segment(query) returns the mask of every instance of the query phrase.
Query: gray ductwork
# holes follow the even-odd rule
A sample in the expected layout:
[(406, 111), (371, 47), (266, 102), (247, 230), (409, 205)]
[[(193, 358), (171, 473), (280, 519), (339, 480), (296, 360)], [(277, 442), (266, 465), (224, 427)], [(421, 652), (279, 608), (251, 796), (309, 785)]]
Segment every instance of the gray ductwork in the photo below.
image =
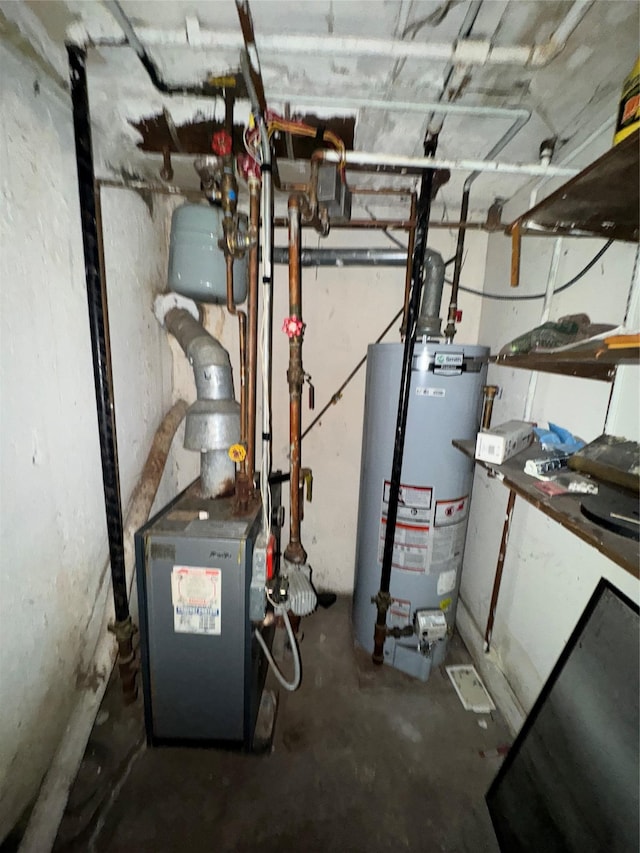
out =
[(201, 453), (201, 488), (204, 496), (214, 498), (231, 493), (235, 483), (235, 463), (229, 456), (229, 448), (240, 441), (240, 406), (235, 400), (231, 365), (228, 353), (216, 339), (212, 337), (194, 317), (192, 311), (196, 305), (188, 300), (177, 303), (186, 307), (173, 307), (176, 303), (175, 297), (170, 294), (156, 301), (156, 316), (176, 339), (185, 353), (193, 369), (198, 399), (187, 410), (184, 447)]
[(424, 284), (422, 302), (416, 329), (416, 339), (424, 337), (431, 338), (441, 337), (441, 326), (440, 311), (444, 284), (445, 266), (442, 256), (434, 250), (426, 249), (425, 254), (425, 262), (423, 272)]

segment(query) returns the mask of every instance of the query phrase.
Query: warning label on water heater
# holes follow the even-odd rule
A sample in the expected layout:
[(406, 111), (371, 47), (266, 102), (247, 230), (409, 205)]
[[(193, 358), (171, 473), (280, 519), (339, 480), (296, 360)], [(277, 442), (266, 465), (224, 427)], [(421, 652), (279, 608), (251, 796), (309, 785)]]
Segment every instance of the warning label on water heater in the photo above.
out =
[(174, 632), (181, 633), (216, 635), (221, 635), (221, 591), (222, 581), (220, 569), (183, 566), (173, 566), (171, 578), (171, 592), (174, 615)]
[[(432, 506), (433, 490), (429, 487), (400, 484), (400, 490), (392, 560), (392, 567), (411, 572), (425, 573), (430, 563), (431, 553), (431, 544)], [(389, 500), (390, 482), (385, 480), (383, 484), (378, 558), (381, 562), (383, 558)]]

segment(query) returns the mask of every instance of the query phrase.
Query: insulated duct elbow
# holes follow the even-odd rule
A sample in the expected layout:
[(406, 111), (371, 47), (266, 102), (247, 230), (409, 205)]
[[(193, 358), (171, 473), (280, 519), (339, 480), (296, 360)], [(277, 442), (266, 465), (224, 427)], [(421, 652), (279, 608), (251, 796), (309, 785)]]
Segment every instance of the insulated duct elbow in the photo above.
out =
[(424, 283), (422, 303), (417, 323), (416, 334), (417, 339), (424, 337), (433, 338), (441, 337), (441, 326), (440, 311), (444, 284), (445, 266), (442, 256), (434, 250), (426, 249), (423, 276)]
[(203, 496), (214, 498), (229, 494), (233, 491), (235, 482), (235, 463), (229, 456), (229, 448), (240, 441), (240, 406), (235, 400), (231, 365), (229, 354), (219, 342), (208, 333), (194, 315), (198, 311), (190, 300), (180, 300), (178, 308), (175, 296), (171, 294), (157, 299), (155, 308), (158, 319), (177, 340), (193, 368), (197, 394), (197, 399), (187, 411), (184, 443), (185, 449), (201, 452), (201, 487)]

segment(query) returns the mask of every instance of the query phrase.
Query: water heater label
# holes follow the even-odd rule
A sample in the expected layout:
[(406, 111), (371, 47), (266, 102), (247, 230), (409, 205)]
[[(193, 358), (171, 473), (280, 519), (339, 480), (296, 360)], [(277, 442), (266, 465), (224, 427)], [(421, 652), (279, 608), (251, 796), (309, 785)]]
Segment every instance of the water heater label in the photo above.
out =
[(435, 527), (456, 524), (465, 519), (467, 515), (469, 501), (467, 495), (456, 499), (436, 501), (435, 512)]
[(457, 375), (461, 373), (464, 360), (464, 353), (436, 352), (434, 355), (434, 374), (447, 375)]
[(441, 397), (445, 397), (447, 391), (443, 388), (438, 388), (416, 387), (416, 396)]
[(222, 581), (220, 569), (183, 566), (173, 566), (171, 578), (171, 591), (174, 614), (174, 632), (181, 633), (215, 635), (221, 635), (221, 593)]
[[(425, 574), (431, 561), (432, 538), (430, 534), (432, 523), (432, 501), (433, 491), (431, 487), (400, 484), (400, 491), (392, 560), (392, 566), (397, 569)], [(383, 484), (378, 559), (382, 562), (385, 542), (390, 486), (390, 482), (385, 480)]]
[(403, 599), (394, 598), (390, 608), (388, 621), (389, 627), (398, 627), (402, 628), (411, 623), (411, 602)]
[(455, 589), (457, 572), (456, 569), (452, 569), (440, 573), (437, 582), (437, 595), (440, 596), (444, 595)]

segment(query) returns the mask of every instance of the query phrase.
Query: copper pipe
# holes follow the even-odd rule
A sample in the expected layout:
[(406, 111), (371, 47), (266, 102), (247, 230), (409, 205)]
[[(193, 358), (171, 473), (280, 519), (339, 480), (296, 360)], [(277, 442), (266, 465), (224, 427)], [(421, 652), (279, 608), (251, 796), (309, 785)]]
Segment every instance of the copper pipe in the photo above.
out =
[(500, 547), (497, 564), (489, 611), (484, 640), (484, 651), (488, 652), (490, 647), (498, 599), (508, 543), (511, 521), (515, 504), (516, 494), (513, 490), (510, 490), (508, 500)]
[(301, 200), (299, 196), (291, 195), (288, 202), (289, 236), (289, 320), (298, 322), (299, 328), (289, 336), (289, 365), (287, 373), (290, 402), (290, 533), (289, 542), (284, 553), (284, 558), (294, 564), (305, 564), (307, 556), (300, 539), (301, 469), (301, 401), (304, 372), (302, 364), (302, 342), (303, 332), (301, 302)]
[[(242, 445), (246, 447), (247, 433), (247, 391), (246, 348), (247, 317), (244, 311), (238, 310), (235, 305), (233, 293), (233, 267), (234, 259), (232, 255), (226, 253), (226, 275), (227, 309), (229, 313), (238, 317), (239, 331), (240, 375), (240, 421), (241, 433), (240, 440)], [(240, 462), (240, 473), (246, 477), (247, 465), (246, 458)]]
[(498, 386), (492, 385), (483, 386), (484, 397), (481, 427), (484, 431), (490, 429), (491, 424), (494, 400), (499, 390)]
[[(458, 233), (453, 277), (448, 312), (448, 318), (444, 333), (449, 343), (451, 343), (456, 333), (457, 309), (457, 302), (462, 265), (464, 253), (465, 229), (461, 227)], [(464, 186), (460, 214), (461, 223), (466, 223), (468, 215), (469, 202), (470, 198), (470, 188), (467, 181)]]
[(256, 394), (257, 372), (258, 328), (258, 275), (259, 257), (258, 236), (260, 217), (260, 180), (253, 178), (249, 178), (250, 210), (250, 236), (256, 241), (249, 250), (248, 273), (248, 358), (247, 362), (248, 376), (247, 407), (247, 451), (246, 470), (252, 488), (254, 484), (256, 436)]
[(510, 287), (519, 287), (520, 269), (521, 243), (521, 226), (518, 220), (512, 227), (511, 233), (512, 239), (511, 274)]
[(414, 191), (411, 195), (410, 219), (415, 224), (409, 231), (408, 237), (407, 258), (404, 297), (403, 317), (400, 331), (401, 339), (403, 339), (406, 333), (407, 316), (409, 308), (413, 263), (413, 257), (415, 244), (417, 200), (417, 195)]

